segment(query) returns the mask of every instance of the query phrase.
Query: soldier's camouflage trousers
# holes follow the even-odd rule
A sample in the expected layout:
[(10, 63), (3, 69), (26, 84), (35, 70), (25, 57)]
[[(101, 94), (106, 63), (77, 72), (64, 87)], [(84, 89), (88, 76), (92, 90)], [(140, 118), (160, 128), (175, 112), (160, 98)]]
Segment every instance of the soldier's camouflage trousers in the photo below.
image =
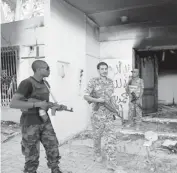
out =
[(140, 124), (142, 121), (142, 109), (138, 105), (131, 102), (129, 102), (129, 108), (128, 117), (130, 122), (133, 123)]
[(59, 156), (58, 141), (52, 125), (49, 121), (44, 124), (40, 125), (38, 125), (22, 126), (22, 143), (21, 141), (22, 152), (25, 157), (25, 163), (24, 172), (27, 173), (36, 173), (39, 163), (40, 149), (40, 142), (42, 143), (46, 151), (46, 154), (48, 162), (47, 164), (48, 166), (52, 171), (52, 173), (60, 173), (59, 170), (59, 161), (61, 157)]
[(102, 137), (103, 137), (105, 141), (105, 145), (104, 149), (106, 154), (107, 160), (112, 162), (117, 163), (116, 159), (117, 149), (116, 145), (117, 143), (115, 128), (113, 117), (113, 116), (110, 115), (110, 117), (99, 114), (94, 113), (91, 119), (91, 121), (93, 132), (94, 152), (97, 157), (101, 156), (101, 143)]

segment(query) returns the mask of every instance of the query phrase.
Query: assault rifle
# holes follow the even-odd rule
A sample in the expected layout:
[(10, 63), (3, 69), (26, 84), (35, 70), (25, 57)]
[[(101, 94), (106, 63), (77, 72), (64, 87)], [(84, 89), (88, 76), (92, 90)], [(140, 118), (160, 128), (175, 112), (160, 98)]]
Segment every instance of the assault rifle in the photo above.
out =
[[(60, 104), (62, 105), (60, 105), (56, 103), (48, 102), (49, 106), (50, 108), (51, 106), (51, 111), (52, 115), (55, 115), (56, 111), (64, 111), (73, 112), (73, 108), (70, 108), (70, 110), (67, 106)], [(41, 101), (42, 100), (35, 98), (31, 98), (26, 101), (30, 102), (34, 102), (32, 103), (37, 102)]]
[[(58, 109), (58, 105), (57, 107), (58, 103), (51, 90), (49, 86), (45, 80), (44, 79), (44, 83), (47, 88), (48, 89), (51, 96), (56, 106), (52, 107), (52, 115), (56, 115), (55, 114)], [(65, 107), (66, 108), (62, 110), (66, 111), (73, 112), (73, 108), (68, 109), (66, 105)], [(62, 106), (64, 106), (63, 104)], [(60, 108), (59, 107), (59, 109), (60, 109)]]
[(132, 92), (131, 94), (132, 98), (131, 102), (138, 106), (141, 110), (142, 109), (141, 105), (136, 102), (139, 98), (136, 96), (135, 92)]
[[(111, 102), (113, 101), (106, 101), (103, 103), (93, 103), (95, 104), (94, 111), (98, 111), (99, 107), (103, 105), (103, 106), (109, 110), (110, 112), (115, 113), (120, 119), (121, 117), (122, 122), (123, 121), (123, 117), (121, 116), (119, 111), (117, 111), (116, 106)], [(97, 95), (92, 92), (90, 96), (94, 98), (99, 98)], [(116, 119), (115, 115), (113, 115), (114, 121)], [(87, 101), (90, 105), (92, 102), (88, 101)]]

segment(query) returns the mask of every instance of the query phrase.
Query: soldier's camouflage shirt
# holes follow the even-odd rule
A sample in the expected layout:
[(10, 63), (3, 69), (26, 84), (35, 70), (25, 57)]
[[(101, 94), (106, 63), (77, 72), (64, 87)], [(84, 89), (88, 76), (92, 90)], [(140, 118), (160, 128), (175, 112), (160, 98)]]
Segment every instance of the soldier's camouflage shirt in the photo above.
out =
[[(104, 81), (99, 77), (95, 78), (92, 78), (89, 82), (85, 90), (85, 95), (90, 95), (90, 96), (94, 95), (98, 98), (103, 98), (108, 101), (110, 101), (112, 96), (114, 92), (114, 85), (112, 80), (108, 78), (106, 79), (108, 80)], [(104, 109), (104, 106), (100, 106), (100, 109)], [(96, 104), (93, 104), (93, 108), (95, 105)]]
[(144, 83), (143, 79), (139, 78), (135, 79), (132, 79), (131, 82), (128, 87), (128, 91), (129, 93), (134, 92), (135, 92), (136, 96), (139, 97), (140, 91), (144, 89)]

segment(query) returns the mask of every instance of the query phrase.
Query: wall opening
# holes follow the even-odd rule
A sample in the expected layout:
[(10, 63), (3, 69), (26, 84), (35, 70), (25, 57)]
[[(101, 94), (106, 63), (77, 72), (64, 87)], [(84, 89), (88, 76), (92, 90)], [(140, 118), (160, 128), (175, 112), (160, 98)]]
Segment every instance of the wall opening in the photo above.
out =
[(136, 50), (135, 57), (135, 67), (140, 69), (140, 76), (144, 81), (145, 86), (144, 90), (143, 101), (143, 110), (144, 114), (154, 113), (157, 112), (161, 111), (169, 117), (170, 113), (174, 113), (173, 115), (177, 116), (177, 89), (176, 91), (177, 85), (177, 49), (168, 49), (166, 50), (142, 50), (140, 51)]
[(161, 56), (158, 57), (158, 102), (167, 105), (176, 105), (177, 103), (177, 94), (176, 90), (177, 86), (177, 50), (163, 50), (165, 51), (161, 51)]

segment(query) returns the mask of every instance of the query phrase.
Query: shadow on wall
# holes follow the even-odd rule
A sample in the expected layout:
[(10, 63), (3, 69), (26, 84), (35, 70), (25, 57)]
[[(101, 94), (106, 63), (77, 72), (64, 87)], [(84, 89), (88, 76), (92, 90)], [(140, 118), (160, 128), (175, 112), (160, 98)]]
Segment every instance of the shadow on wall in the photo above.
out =
[(167, 38), (163, 37), (164, 38), (158, 37), (156, 38), (148, 38), (142, 39), (137, 42), (134, 47), (134, 49), (145, 49), (149, 50), (147, 49), (152, 49), (156, 47), (160, 48), (161, 47), (165, 47), (170, 46), (177, 45), (177, 37), (172, 38), (168, 38), (167, 36)]

